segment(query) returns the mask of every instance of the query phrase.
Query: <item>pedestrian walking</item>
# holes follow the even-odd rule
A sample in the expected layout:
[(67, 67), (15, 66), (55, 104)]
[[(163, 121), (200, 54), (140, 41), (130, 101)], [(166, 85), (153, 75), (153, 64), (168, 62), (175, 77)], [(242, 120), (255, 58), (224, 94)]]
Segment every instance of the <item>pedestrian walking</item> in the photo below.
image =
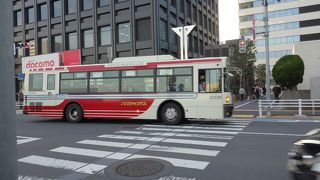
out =
[(281, 90), (279, 86), (277, 85), (275, 85), (272, 90), (273, 90), (274, 96), (276, 100), (279, 100), (279, 96), (281, 92)]
[(244, 99), (245, 91), (243, 87), (242, 86), (239, 90), (239, 92), (240, 100), (243, 101)]
[(257, 100), (261, 99), (260, 98), (261, 88), (258, 86), (256, 86), (255, 91), (255, 95)]

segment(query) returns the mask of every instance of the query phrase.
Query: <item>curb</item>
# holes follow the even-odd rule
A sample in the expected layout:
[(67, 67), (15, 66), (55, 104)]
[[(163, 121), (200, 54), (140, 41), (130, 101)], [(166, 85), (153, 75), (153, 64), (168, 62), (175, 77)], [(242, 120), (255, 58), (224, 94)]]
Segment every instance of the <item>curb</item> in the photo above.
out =
[(257, 116), (253, 115), (233, 115), (232, 118), (254, 118)]

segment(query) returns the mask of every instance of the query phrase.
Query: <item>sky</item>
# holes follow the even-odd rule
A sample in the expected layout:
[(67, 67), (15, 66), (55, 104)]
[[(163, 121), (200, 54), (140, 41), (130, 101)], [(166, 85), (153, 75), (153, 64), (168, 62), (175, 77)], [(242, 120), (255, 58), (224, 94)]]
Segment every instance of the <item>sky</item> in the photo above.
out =
[(220, 26), (219, 30), (220, 34), (220, 42), (224, 42), (224, 41), (233, 39), (237, 39), (241, 36), (239, 34), (239, 30), (238, 5), (238, 0), (219, 0), (219, 20)]

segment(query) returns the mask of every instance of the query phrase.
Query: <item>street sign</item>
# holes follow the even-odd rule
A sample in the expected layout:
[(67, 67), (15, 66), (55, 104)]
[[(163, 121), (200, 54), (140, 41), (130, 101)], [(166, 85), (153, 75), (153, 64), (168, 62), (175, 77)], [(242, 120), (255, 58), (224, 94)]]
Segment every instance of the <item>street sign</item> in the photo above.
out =
[(240, 39), (239, 42), (239, 53), (243, 54), (247, 52), (246, 51), (247, 45), (245, 40), (244, 39)]

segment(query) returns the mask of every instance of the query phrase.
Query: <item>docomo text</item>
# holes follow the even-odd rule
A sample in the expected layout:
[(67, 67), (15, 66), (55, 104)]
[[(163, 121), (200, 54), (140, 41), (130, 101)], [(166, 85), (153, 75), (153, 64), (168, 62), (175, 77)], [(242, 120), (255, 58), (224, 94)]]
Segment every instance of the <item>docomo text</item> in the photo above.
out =
[(55, 67), (53, 66), (55, 66), (55, 62), (54, 60), (40, 61), (41, 62), (37, 61), (31, 61), (33, 60), (29, 61), (26, 65), (26, 68), (29, 69), (45, 68)]

